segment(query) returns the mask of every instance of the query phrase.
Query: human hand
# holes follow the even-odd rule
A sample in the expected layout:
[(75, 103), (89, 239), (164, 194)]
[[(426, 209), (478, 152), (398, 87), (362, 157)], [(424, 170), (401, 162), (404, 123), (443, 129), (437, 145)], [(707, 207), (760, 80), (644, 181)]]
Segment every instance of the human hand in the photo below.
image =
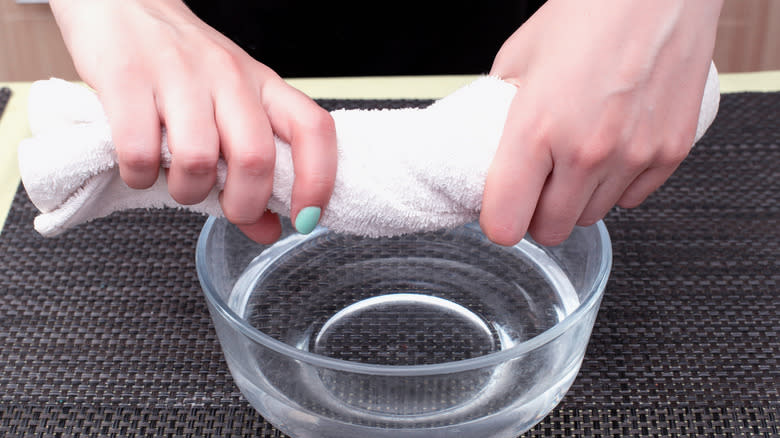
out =
[(702, 96), (712, 54), (721, 0), (652, 1), (604, 0), (596, 1), (550, 0), (506, 41), (495, 59), (491, 73), (518, 86), (498, 149), (490, 169), (484, 192), (480, 224), (489, 239), (509, 246), (521, 240), (527, 231), (540, 243), (555, 246), (567, 238), (576, 224), (586, 226), (601, 220), (615, 204), (628, 208), (636, 207), (668, 178), (687, 155), (693, 143)]
[[(172, 160), (167, 178), (170, 195), (182, 205), (195, 204), (205, 199), (215, 183), (217, 162), (221, 154), (227, 162), (227, 176), (220, 200), (225, 216), (251, 238), (269, 244), (278, 238), (281, 230), (277, 216), (265, 210), (271, 195), (275, 157), (274, 133), (291, 145), (295, 171), (291, 214), (300, 232), (310, 232), (332, 193), (336, 171), (336, 144), (335, 127), (329, 113), (299, 91), (288, 85), (268, 67), (254, 60), (230, 40), (198, 19), (180, 0), (105, 1), (101, 0), (51, 0), (51, 6), (81, 78), (97, 92), (108, 117), (117, 153), (121, 177), (129, 187), (140, 189), (148, 188), (156, 181), (160, 165), (161, 125), (165, 125)], [(306, 207), (305, 215), (297, 216)]]

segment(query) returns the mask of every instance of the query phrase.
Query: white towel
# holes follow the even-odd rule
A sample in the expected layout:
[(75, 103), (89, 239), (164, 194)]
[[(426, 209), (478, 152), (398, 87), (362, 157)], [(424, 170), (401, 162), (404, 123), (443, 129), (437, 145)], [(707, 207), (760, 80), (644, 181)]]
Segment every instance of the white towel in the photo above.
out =
[[(333, 194), (319, 224), (336, 231), (375, 237), (454, 227), (476, 220), (479, 214), (485, 179), (500, 139), (511, 101), (516, 91), (516, 87), (495, 77), (484, 76), (424, 109), (370, 110), (338, 110), (331, 113), (335, 122), (338, 145), (338, 170)], [(162, 168), (155, 186), (145, 190), (130, 189), (120, 178), (108, 122), (97, 96), (87, 88), (56, 79), (33, 83), (29, 98), (29, 121), (33, 135), (19, 145), (19, 161), (23, 184), (31, 200), (42, 213), (35, 219), (35, 229), (44, 236), (53, 236), (81, 223), (125, 209), (138, 208), (180, 207), (212, 215), (222, 215), (217, 195), (224, 182), (226, 165), (220, 160), (216, 185), (206, 200), (196, 205), (181, 206), (169, 196)], [(267, 207), (280, 214), (289, 216), (291, 188), (294, 176), (290, 146), (276, 137), (276, 159), (272, 197)], [(716, 70), (712, 64), (706, 84), (696, 135), (697, 142), (713, 121), (719, 104), (719, 90)], [(169, 166), (170, 156), (164, 134), (161, 151), (163, 168)]]

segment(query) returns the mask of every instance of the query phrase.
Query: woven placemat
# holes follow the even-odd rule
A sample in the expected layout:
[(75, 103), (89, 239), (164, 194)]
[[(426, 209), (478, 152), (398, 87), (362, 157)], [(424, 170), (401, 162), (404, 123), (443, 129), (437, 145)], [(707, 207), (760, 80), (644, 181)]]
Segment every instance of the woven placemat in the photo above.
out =
[(0, 87), (0, 118), (2, 118), (3, 113), (11, 95), (11, 91), (9, 88), (5, 87)]
[[(780, 303), (778, 258), (780, 199), (780, 93), (723, 95), (720, 114), (713, 127), (668, 183), (637, 209), (613, 211), (606, 220), (614, 245), (614, 268), (580, 374), (560, 405), (525, 437), (780, 437), (779, 352)], [(32, 230), (34, 209), (21, 190), (16, 196), (0, 240), (0, 436), (220, 436), (283, 437), (248, 405), (234, 384), (222, 356), (196, 277), (194, 262), (195, 242), (204, 217), (175, 211), (125, 212), (79, 227), (56, 239), (43, 239)], [(377, 107), (400, 106), (422, 102), (327, 102), (323, 106)]]

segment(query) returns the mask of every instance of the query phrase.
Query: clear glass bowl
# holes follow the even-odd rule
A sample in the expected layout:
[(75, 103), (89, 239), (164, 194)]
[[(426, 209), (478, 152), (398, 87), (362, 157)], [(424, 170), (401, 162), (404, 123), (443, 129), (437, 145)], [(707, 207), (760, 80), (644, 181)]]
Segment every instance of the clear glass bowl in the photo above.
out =
[(375, 239), (335, 234), (320, 227), (308, 235), (296, 234), (287, 223), (281, 240), (270, 246), (255, 244), (224, 219), (209, 218), (200, 236), (196, 256), (198, 274), (228, 365), (239, 389), (264, 418), (294, 438), (439, 437), (514, 437), (536, 424), (558, 404), (579, 370), (611, 266), (611, 245), (604, 223), (576, 229), (568, 240), (557, 247), (544, 247), (528, 239), (511, 248), (490, 244), (476, 223), (448, 231)]

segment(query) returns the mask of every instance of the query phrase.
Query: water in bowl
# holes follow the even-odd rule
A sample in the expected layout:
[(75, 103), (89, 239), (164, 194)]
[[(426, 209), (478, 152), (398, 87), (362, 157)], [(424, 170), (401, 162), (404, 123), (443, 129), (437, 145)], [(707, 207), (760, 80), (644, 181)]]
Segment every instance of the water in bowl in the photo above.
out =
[[(549, 254), (527, 241), (510, 248), (492, 245), (474, 225), (449, 232), (404, 236), (388, 239), (369, 239), (331, 234), (320, 229), (308, 236), (292, 235), (270, 247), (251, 262), (236, 283), (227, 304), (254, 327), (277, 340), (304, 351), (355, 363), (399, 366), (444, 364), (469, 359), (508, 349), (551, 328), (579, 306), (579, 298), (568, 278)], [(240, 374), (239, 385), (250, 400), (265, 404), (270, 398), (287, 402), (275, 407), (282, 425), (285, 415), (317, 414), (366, 427), (424, 429), (436, 428), (468, 423), (490, 416), (508, 416), (507, 421), (516, 421), (518, 414), (533, 418), (557, 403), (575, 376), (579, 362), (572, 362), (566, 345), (553, 344), (544, 354), (521, 355), (510, 361), (455, 373), (428, 372), (421, 375), (366, 373), (316, 367), (292, 360), (281, 374), (270, 375), (265, 370), (278, 369), (279, 357), (271, 357), (247, 343), (240, 357), (226, 356), (230, 366)]]

